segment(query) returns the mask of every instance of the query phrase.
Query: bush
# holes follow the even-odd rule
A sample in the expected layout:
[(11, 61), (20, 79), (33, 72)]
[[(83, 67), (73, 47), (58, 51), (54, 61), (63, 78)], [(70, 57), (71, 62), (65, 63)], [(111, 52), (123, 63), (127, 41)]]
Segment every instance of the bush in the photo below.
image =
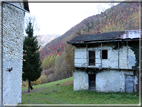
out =
[(22, 87), (27, 87), (28, 85), (28, 83), (23, 81), (22, 83)]
[(41, 81), (39, 77), (36, 81), (32, 81), (32, 85), (40, 85), (41, 83)]
[(46, 83), (47, 83), (47, 78), (45, 74), (42, 74), (40, 78), (41, 82), (41, 84)]

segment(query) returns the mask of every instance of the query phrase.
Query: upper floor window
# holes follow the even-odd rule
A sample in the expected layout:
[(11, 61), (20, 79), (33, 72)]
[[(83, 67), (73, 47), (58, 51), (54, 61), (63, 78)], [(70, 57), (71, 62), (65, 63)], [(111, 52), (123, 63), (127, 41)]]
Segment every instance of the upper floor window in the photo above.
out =
[(106, 50), (102, 50), (102, 59), (108, 59), (108, 51)]
[(89, 51), (89, 66), (93, 65), (94, 67), (95, 63), (95, 51)]

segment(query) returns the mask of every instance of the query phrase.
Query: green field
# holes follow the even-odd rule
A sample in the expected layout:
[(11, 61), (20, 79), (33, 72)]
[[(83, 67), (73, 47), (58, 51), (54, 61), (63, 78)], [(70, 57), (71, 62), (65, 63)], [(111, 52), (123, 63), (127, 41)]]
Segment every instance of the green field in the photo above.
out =
[(27, 87), (24, 87), (22, 90), (22, 103), (20, 104), (139, 104), (139, 98), (138, 93), (131, 93), (133, 94), (123, 93), (118, 92), (116, 93), (111, 92), (105, 93), (99, 92), (86, 90), (74, 91), (73, 90), (73, 77), (70, 78), (58, 81), (45, 84), (44, 84), (33, 86), (35, 88), (29, 93), (27, 93)]

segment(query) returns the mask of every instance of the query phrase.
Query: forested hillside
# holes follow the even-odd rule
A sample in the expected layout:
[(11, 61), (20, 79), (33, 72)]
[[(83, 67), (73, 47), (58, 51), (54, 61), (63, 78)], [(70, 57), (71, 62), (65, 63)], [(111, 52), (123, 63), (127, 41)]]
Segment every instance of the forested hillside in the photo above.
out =
[(60, 36), (61, 35), (55, 34), (48, 34), (44, 35), (41, 35), (37, 36), (37, 39), (40, 46), (41, 44), (41, 49), (49, 42), (54, 39)]
[(66, 33), (59, 37), (53, 40), (45, 45), (40, 52), (40, 57), (42, 61), (43, 73), (43, 74), (47, 80), (45, 81), (48, 82), (53, 81), (65, 78), (72, 76), (73, 68), (73, 47), (70, 45), (66, 43), (68, 41), (74, 37), (76, 36), (80, 36), (84, 34), (91, 34), (101, 32), (119, 31), (122, 30), (130, 30), (139, 29), (139, 3), (119, 3), (118, 5), (114, 6), (109, 9), (106, 10), (100, 14), (94, 15), (87, 18), (82, 21), (75, 26), (68, 30)]

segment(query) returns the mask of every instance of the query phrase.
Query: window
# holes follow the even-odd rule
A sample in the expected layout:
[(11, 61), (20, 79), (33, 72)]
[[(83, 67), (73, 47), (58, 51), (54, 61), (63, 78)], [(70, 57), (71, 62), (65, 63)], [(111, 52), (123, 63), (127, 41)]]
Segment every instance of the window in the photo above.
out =
[(95, 51), (89, 51), (89, 66), (94, 65), (95, 65)]
[(102, 50), (102, 59), (107, 59), (108, 58), (108, 54), (107, 50)]

